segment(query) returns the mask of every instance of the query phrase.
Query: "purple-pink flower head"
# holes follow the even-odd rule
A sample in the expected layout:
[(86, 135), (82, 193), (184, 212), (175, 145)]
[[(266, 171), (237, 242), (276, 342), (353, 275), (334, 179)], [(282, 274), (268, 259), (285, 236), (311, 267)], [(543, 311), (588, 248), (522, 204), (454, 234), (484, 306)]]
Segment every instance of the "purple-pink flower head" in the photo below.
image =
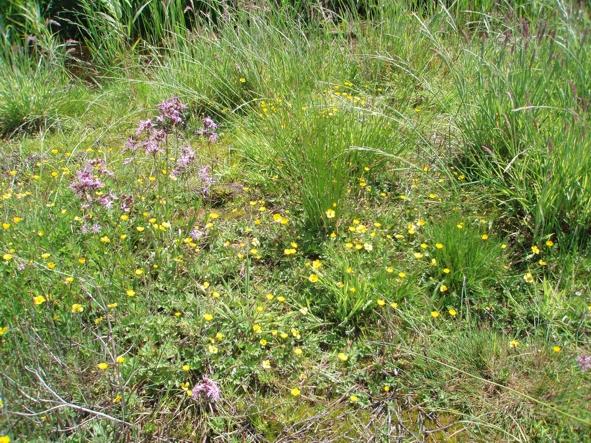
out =
[(580, 355), (577, 359), (579, 366), (582, 371), (586, 371), (591, 370), (591, 355)]
[(212, 118), (208, 116), (206, 116), (203, 120), (204, 129), (213, 130), (217, 129), (218, 126)]
[(216, 143), (218, 139), (218, 135), (217, 131), (218, 125), (211, 117), (207, 116), (202, 121), (203, 125), (202, 129), (198, 131), (198, 134), (208, 138), (210, 143)]
[(201, 193), (205, 195), (209, 194), (211, 187), (215, 182), (215, 178), (211, 173), (209, 166), (205, 165), (200, 168), (198, 172), (198, 176), (201, 182), (202, 186)]
[(192, 239), (193, 241), (197, 241), (201, 239), (201, 238), (205, 236), (205, 231), (196, 227), (195, 227), (190, 231), (189, 235)]
[(148, 120), (141, 120), (139, 123), (134, 136), (138, 137), (143, 134), (143, 133), (152, 129), (153, 127), (153, 123), (151, 119), (146, 119)]
[(182, 148), (181, 153), (179, 157), (176, 162), (175, 168), (173, 169), (172, 173), (176, 178), (183, 173), (195, 159), (195, 153), (191, 147), (187, 146)]
[(93, 174), (93, 166), (88, 162), (81, 170), (77, 171), (74, 180), (71, 182), (70, 187), (79, 198), (91, 198), (91, 194), (104, 186), (103, 182)]
[(160, 114), (157, 118), (158, 122), (164, 124), (169, 123), (175, 126), (180, 125), (184, 122), (184, 118), (183, 114), (187, 107), (186, 105), (182, 103), (178, 97), (173, 97), (161, 103), (158, 107)]
[(99, 204), (108, 209), (111, 209), (115, 200), (117, 200), (117, 196), (114, 193), (110, 192), (109, 193), (99, 198), (98, 203), (99, 201)]
[(134, 196), (125, 194), (121, 196), (120, 201), (120, 207), (121, 211), (128, 213), (131, 211), (134, 201), (133, 197)]
[(202, 398), (212, 403), (216, 402), (220, 399), (221, 395), (221, 391), (217, 383), (205, 376), (204, 376), (201, 382), (195, 385), (192, 390), (192, 398), (197, 401)]

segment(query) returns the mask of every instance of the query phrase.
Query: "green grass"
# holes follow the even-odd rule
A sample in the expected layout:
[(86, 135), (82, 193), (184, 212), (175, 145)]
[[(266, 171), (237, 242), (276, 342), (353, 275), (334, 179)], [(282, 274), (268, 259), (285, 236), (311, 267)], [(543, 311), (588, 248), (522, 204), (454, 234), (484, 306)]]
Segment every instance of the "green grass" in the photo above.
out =
[[(4, 362), (0, 383), (0, 441), (218, 441), (419, 440), (448, 441), (583, 441), (591, 426), (588, 394), (591, 378), (576, 358), (590, 354), (591, 319), (589, 234), (589, 81), (588, 8), (569, 3), (526, 0), (519, 2), (457, 1), (447, 7), (415, 2), (322, 2), (250, 3), (240, 10), (224, 9), (221, 2), (195, 2), (193, 11), (174, 1), (165, 11), (160, 2), (83, 2), (61, 34), (55, 33), (42, 2), (25, 10), (13, 3), (0, 24), (4, 44), (0, 59), (0, 351)], [(157, 116), (159, 103), (176, 96), (186, 105), (182, 124), (173, 127), (157, 155), (124, 147), (140, 121)], [(191, 389), (208, 376), (222, 391), (218, 402), (191, 398)], [(83, 169), (104, 184), (80, 198), (70, 186)], [(217, 141), (202, 133), (207, 116), (217, 122)], [(181, 173), (178, 164), (190, 146), (195, 157)], [(64, 41), (76, 28), (80, 46)], [(117, 196), (110, 208), (97, 202)]]

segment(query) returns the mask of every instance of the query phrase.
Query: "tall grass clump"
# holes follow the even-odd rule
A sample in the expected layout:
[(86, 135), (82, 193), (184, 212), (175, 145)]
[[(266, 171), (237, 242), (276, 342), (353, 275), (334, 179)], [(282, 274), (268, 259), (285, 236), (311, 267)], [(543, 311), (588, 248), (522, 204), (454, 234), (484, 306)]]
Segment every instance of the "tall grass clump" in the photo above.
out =
[(100, 69), (108, 71), (131, 64), (130, 56), (139, 44), (141, 48), (144, 43), (160, 44), (175, 34), (184, 34), (188, 28), (190, 19), (189, 15), (198, 14), (191, 6), (193, 2), (187, 2), (180, 0), (176, 0), (166, 3), (155, 1), (142, 2), (129, 0), (108, 0), (99, 2), (83, 0), (75, 8), (76, 23), (84, 38), (85, 47), (94, 65)]
[(308, 26), (290, 13), (278, 9), (263, 13), (237, 13), (220, 23), (216, 24), (204, 19), (197, 21), (192, 31), (185, 34), (175, 34), (169, 41), (169, 50), (160, 58), (161, 48), (155, 45), (151, 52), (152, 68), (149, 78), (156, 96), (155, 101), (174, 92), (197, 104), (201, 110), (216, 114), (243, 113), (253, 100), (268, 100), (278, 97), (302, 96), (315, 90), (320, 81), (332, 81), (336, 78), (346, 79), (355, 68), (349, 64), (340, 39), (329, 43), (322, 37), (326, 35), (322, 29)]
[(428, 228), (428, 236), (434, 247), (431, 253), (435, 260), (433, 268), (434, 273), (433, 277), (438, 283), (436, 289), (437, 293), (444, 298), (446, 302), (454, 304), (460, 301), (460, 297), (466, 296), (477, 303), (500, 283), (504, 272), (504, 267), (506, 260), (503, 253), (504, 245), (487, 232), (486, 226), (479, 222), (453, 214), (446, 219), (431, 224)]
[(503, 44), (482, 43), (481, 49), (469, 56), (468, 70), (476, 72), (473, 79), (458, 72), (458, 84), (462, 100), (462, 109), (457, 119), (462, 135), (462, 142), (465, 147), (461, 160), (461, 166), (470, 178), (484, 185), (513, 220), (522, 220), (528, 235), (538, 238), (555, 233), (573, 243), (585, 241), (591, 219), (591, 158), (585, 154), (589, 149), (589, 93), (591, 59), (588, 35), (576, 32), (575, 25), (565, 18), (560, 21), (534, 26), (517, 26), (506, 33)]
[(56, 125), (64, 114), (69, 113), (72, 86), (68, 84), (68, 77), (60, 68), (41, 60), (34, 64), (17, 62), (10, 64), (5, 61), (0, 60), (0, 135), (6, 137), (22, 132), (33, 132)]
[(324, 100), (306, 104), (286, 102), (265, 104), (256, 127), (252, 129), (256, 143), (239, 142), (240, 149), (250, 162), (277, 175), (285, 190), (289, 190), (289, 195), (297, 199), (304, 214), (304, 231), (313, 236), (330, 233), (338, 223), (339, 218), (347, 212), (346, 198), (352, 185), (363, 173), (363, 167), (376, 159), (370, 150), (361, 150), (356, 148), (377, 148), (392, 153), (398, 153), (404, 149), (391, 122), (382, 116), (373, 114), (369, 111), (345, 105), (329, 104)]

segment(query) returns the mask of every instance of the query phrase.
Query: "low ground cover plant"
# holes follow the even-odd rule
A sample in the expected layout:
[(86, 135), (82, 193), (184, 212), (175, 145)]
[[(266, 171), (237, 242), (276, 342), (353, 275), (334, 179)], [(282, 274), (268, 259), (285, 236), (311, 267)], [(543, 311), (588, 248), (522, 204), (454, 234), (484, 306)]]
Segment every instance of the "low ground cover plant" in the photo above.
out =
[(407, 441), (584, 441), (590, 430), (591, 318), (589, 231), (591, 167), (589, 163), (589, 9), (584, 3), (541, 0), (514, 2), (458, 1), (448, 5), (423, 2), (169, 2), (85, 2), (72, 6), (11, 0), (0, 12), (0, 284), (0, 441)]

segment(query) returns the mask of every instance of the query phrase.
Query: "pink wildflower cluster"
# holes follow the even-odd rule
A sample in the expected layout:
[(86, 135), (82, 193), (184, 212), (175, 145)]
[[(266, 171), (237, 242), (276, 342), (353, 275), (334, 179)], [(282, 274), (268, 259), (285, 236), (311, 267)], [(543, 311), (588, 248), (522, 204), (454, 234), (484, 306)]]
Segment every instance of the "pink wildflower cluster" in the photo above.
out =
[(221, 395), (221, 391), (217, 383), (209, 378), (204, 376), (201, 382), (195, 385), (192, 391), (192, 398), (197, 401), (202, 398), (209, 402), (214, 403), (220, 399)]
[(185, 115), (187, 107), (178, 97), (173, 97), (163, 102), (158, 105), (159, 115), (154, 118), (140, 121), (134, 135), (128, 138), (125, 147), (131, 150), (143, 149), (146, 153), (155, 155), (163, 150), (163, 146), (166, 142), (168, 134), (175, 128), (184, 124), (186, 120)]
[(111, 208), (113, 203), (117, 198), (115, 194), (109, 192), (97, 198), (97, 191), (104, 188), (104, 183), (99, 176), (111, 176), (114, 174), (107, 169), (104, 160), (100, 159), (94, 159), (85, 163), (82, 169), (76, 172), (74, 179), (70, 184), (70, 188), (80, 199), (84, 201), (83, 208), (89, 207), (93, 203), (97, 203), (107, 208)]

